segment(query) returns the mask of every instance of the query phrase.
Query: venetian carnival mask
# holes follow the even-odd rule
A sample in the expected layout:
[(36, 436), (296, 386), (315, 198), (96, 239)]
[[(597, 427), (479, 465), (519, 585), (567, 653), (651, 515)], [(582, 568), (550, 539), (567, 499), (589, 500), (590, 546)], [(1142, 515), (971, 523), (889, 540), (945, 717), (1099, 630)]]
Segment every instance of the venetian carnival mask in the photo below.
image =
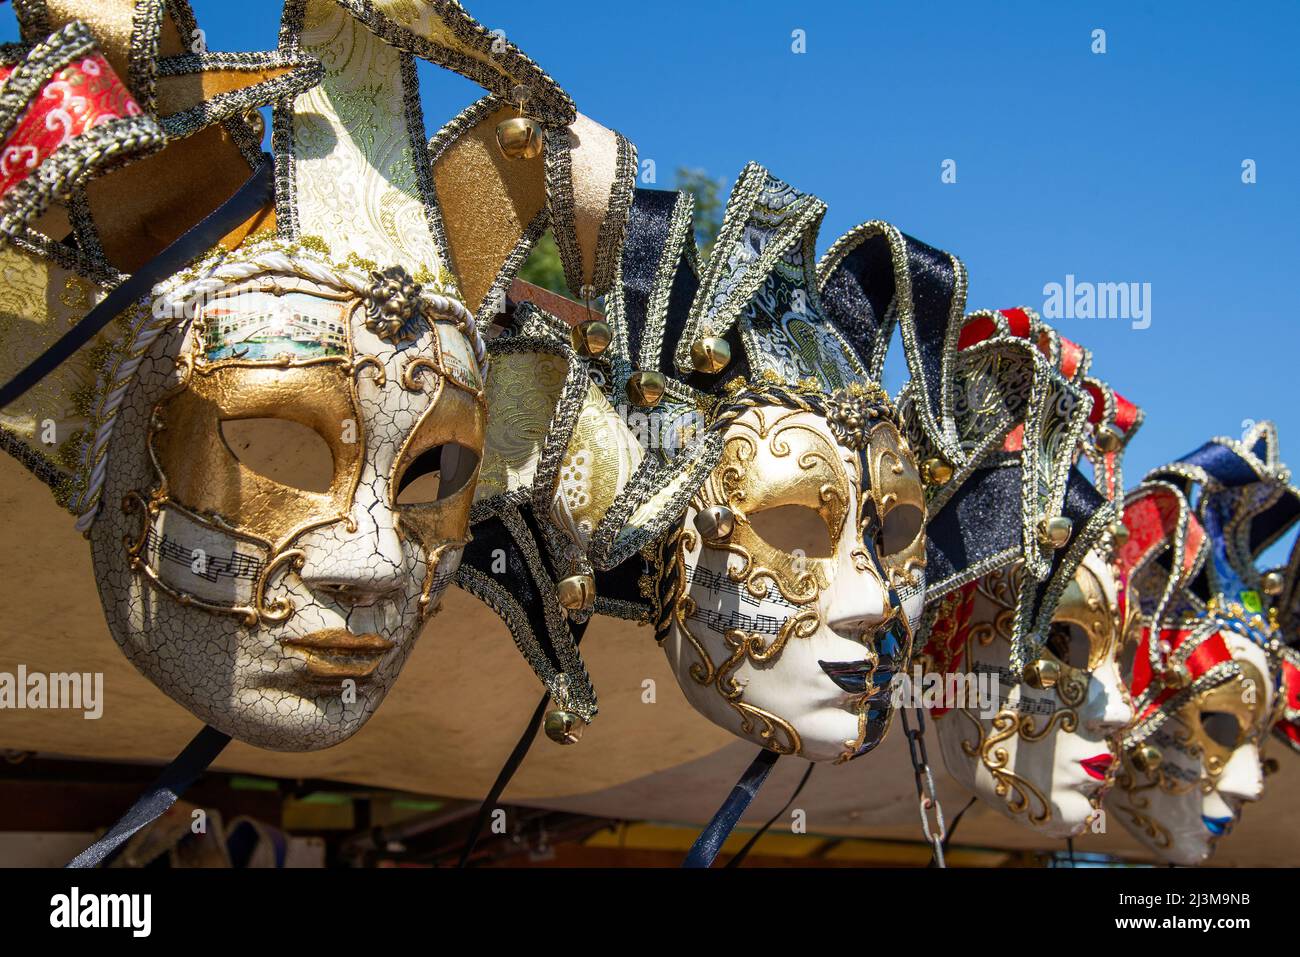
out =
[(486, 421), (482, 381), (463, 326), (464, 308), (446, 297), (424, 295), (399, 272), (368, 277), (329, 268), (312, 256), (271, 252), (233, 255), (168, 293), (165, 305), (187, 319), (159, 339), (142, 366), (119, 415), (105, 487), (106, 506), (91, 535), (105, 610), (114, 638), (137, 667), (190, 710), (222, 730), (266, 748), (323, 748), (353, 734), (383, 700), (454, 573), (465, 539)]
[(945, 674), (962, 667), (980, 681), (991, 675), (997, 700), (956, 702), (956, 706), (938, 714), (937, 731), (947, 768), (955, 779), (1007, 816), (1055, 838), (1081, 834), (1095, 814), (1102, 794), (1113, 777), (1116, 749), (1111, 737), (1130, 722), (1134, 716), (1119, 677), (1115, 577), (1109, 565), (1095, 550), (1088, 553), (1060, 597), (1045, 644), (1020, 681), (1010, 670), (1011, 627), (1020, 566), (987, 575), (945, 599), (927, 651), (931, 669)]
[(1138, 708), (1138, 719), (1126, 733), (1123, 767), (1107, 806), (1138, 840), (1171, 863), (1189, 865), (1204, 862), (1240, 817), (1246, 804), (1262, 797), (1264, 769), (1260, 751), (1266, 734), (1275, 728), (1288, 741), (1295, 659), (1281, 626), (1285, 575), (1257, 567), (1261, 554), (1300, 519), (1300, 495), (1279, 455), (1273, 424), (1260, 421), (1239, 440), (1217, 437), (1172, 464), (1152, 471), (1127, 497), (1123, 521), (1132, 534), (1120, 557), (1128, 573), (1131, 622), (1127, 630), (1121, 668)]
[(873, 748), (887, 729), (892, 712), (886, 687), (911, 653), (911, 633), (921, 612), (925, 584), (924, 499), (917, 467), (881, 392), (831, 397), (828, 415), (795, 407), (756, 405), (743, 412), (725, 429), (722, 458), (692, 502), (661, 570), (660, 588), (672, 592), (672, 625), (663, 645), (686, 697), (711, 721), (772, 750), (818, 760), (846, 761)]
[[(1231, 830), (1246, 803), (1259, 800), (1264, 789), (1260, 750), (1264, 736), (1272, 725), (1277, 698), (1265, 651), (1254, 642), (1226, 629), (1218, 633), (1237, 668), (1230, 680), (1194, 694), (1137, 747), (1123, 752), (1122, 765), (1106, 805), (1134, 837), (1168, 861), (1182, 865), (1197, 865), (1210, 857), (1217, 841)], [(1129, 642), (1125, 657), (1134, 652), (1135, 643)]]
[[(329, 0), (287, 0), (276, 51), (195, 56), (188, 39), (200, 31), (187, 4), (73, 0), (16, 6), (26, 46), (5, 50), (3, 69), (17, 66), (35, 113), (4, 145), (35, 149), (42, 175), (0, 183), (0, 256), (7, 282), (0, 381), (28, 379), (63, 332), (74, 325), (90, 344), (21, 385), (4, 409), (0, 444), (47, 484), (91, 540), (96, 576), (111, 632), (133, 663), (163, 691), (220, 731), (255, 745), (292, 751), (327, 747), (355, 733), (383, 699), (461, 561), (485, 438), (485, 345), (479, 334), (546, 219), (547, 187), (584, 178), (548, 176), (536, 151), (507, 149), (502, 120), (549, 134), (553, 154), (579, 152), (565, 130), (578, 120), (572, 102), (529, 58), (473, 20), (460, 5), (339, 4)], [(458, 71), (483, 84), (488, 94), (428, 143), (413, 63), (416, 55)], [(261, 108), (274, 103), (272, 156), (264, 155)], [(62, 141), (47, 134), (66, 105), (76, 122)], [(616, 143), (612, 133), (587, 125), (582, 142)], [(559, 237), (579, 228), (567, 220), (551, 224)]]

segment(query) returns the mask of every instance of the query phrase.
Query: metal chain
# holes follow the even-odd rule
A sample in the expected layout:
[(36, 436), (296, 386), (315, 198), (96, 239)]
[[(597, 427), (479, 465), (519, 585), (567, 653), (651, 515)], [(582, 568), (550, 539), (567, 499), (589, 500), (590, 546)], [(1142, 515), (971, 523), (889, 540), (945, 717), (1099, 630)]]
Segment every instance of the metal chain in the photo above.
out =
[[(923, 832), (932, 849), (934, 866), (946, 868), (943, 843), (947, 833), (942, 809), (935, 791), (933, 775), (929, 766), (924, 736), (925, 728), (923, 710), (916, 708), (917, 728), (913, 730), (908, 720), (907, 708), (901, 708), (903, 727), (907, 739), (914, 772)], [(929, 812), (934, 810), (934, 822), (938, 827), (932, 827)]]

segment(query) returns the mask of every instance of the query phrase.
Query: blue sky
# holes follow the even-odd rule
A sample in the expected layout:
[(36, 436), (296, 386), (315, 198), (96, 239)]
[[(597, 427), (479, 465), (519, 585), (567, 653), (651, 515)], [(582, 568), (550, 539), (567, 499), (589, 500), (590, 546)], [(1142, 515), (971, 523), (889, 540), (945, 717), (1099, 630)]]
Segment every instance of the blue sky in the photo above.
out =
[[(1148, 418), (1128, 457), (1128, 481), (1217, 434), (1239, 435), (1246, 419), (1273, 418), (1280, 430), (1283, 454), (1300, 467), (1295, 285), (1300, 261), (1300, 59), (1294, 52), (1300, 4), (956, 2), (783, 3), (770, 1), (634, 4), (569, 0), (553, 4), (466, 0), (466, 5), (488, 28), (500, 28), (564, 85), (584, 113), (626, 134), (657, 167), (660, 186), (672, 186), (672, 170), (691, 165), (730, 182), (750, 159), (829, 203), (820, 250), (856, 223), (877, 217), (963, 258), (971, 273), (969, 308), (1044, 304), (1044, 284), (1066, 280), (1151, 283), (1151, 328), (1136, 330), (1123, 319), (1061, 319), (1056, 326), (1094, 352), (1093, 371), (1144, 407)], [(211, 49), (258, 49), (273, 45), (279, 5), (262, 0), (193, 0)], [(472, 83), (430, 67), (422, 71), (428, 122), (438, 126), (479, 95)], [(1256, 161), (1258, 183), (1241, 183), (1243, 159)], [(941, 163), (956, 161), (957, 183), (941, 183)], [(1106, 30), (1106, 53), (1091, 52), (1094, 29)], [(791, 52), (794, 30), (806, 31), (806, 53)], [(4, 38), (12, 37), (11, 13), (3, 12)]]

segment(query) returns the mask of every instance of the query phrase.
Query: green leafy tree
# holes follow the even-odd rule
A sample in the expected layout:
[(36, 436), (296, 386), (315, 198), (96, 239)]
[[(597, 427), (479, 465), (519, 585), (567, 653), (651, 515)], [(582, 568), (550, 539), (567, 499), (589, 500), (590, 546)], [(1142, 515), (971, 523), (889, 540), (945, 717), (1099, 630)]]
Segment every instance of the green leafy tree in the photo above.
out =
[(702, 255), (706, 257), (711, 250), (721, 228), (724, 210), (724, 198), (725, 182), (711, 177), (701, 168), (679, 167), (676, 172), (676, 189), (694, 194), (695, 200), (695, 218), (696, 240)]
[[(724, 210), (725, 181), (712, 179), (703, 169), (680, 167), (675, 173), (676, 189), (694, 194), (695, 200), (696, 241), (703, 256), (707, 256), (720, 231)], [(565, 279), (563, 267), (552, 232), (548, 229), (538, 241), (519, 273), (519, 279), (571, 298)]]
[(565, 280), (563, 267), (555, 240), (551, 231), (547, 230), (535, 245), (529, 257), (519, 272), (520, 279), (562, 295), (569, 296)]

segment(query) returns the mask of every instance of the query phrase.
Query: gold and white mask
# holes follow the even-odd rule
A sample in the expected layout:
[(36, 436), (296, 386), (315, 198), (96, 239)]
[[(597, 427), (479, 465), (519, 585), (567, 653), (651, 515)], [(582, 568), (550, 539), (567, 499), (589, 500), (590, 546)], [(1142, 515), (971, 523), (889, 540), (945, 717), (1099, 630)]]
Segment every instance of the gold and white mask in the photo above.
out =
[[(1263, 791), (1262, 742), (1275, 720), (1278, 700), (1266, 652), (1252, 640), (1226, 628), (1219, 634), (1237, 670), (1227, 681), (1194, 693), (1137, 747), (1124, 751), (1115, 786), (1106, 799), (1105, 807), (1138, 840), (1167, 862), (1187, 866), (1203, 863), (1212, 855), (1217, 841), (1231, 831), (1246, 804), (1260, 799)], [(1126, 643), (1125, 658), (1132, 654), (1136, 642)]]
[(892, 714), (887, 685), (911, 654), (911, 634), (922, 610), (925, 580), (925, 503), (916, 464), (881, 393), (839, 393), (821, 403), (753, 404), (726, 426), (721, 460), (692, 501), (679, 534), (669, 540), (658, 583), (672, 621), (662, 642), (684, 693), (695, 708), (718, 725), (770, 749), (819, 761), (844, 761), (870, 750), (883, 737)]
[[(1111, 738), (1132, 721), (1133, 712), (1119, 677), (1115, 577), (1109, 563), (1095, 549), (1088, 552), (1060, 597), (1046, 641), (1021, 681), (1010, 669), (1012, 626), (1021, 565), (987, 575), (946, 601), (927, 650), (930, 668), (940, 672), (962, 669), (997, 691), (997, 701), (958, 702), (935, 723), (947, 771), (981, 800), (1013, 819), (1051, 837), (1066, 838), (1083, 832), (1095, 818), (1103, 793), (1113, 780), (1117, 748)], [(970, 604), (959, 614), (956, 608), (963, 600)]]
[(328, 747), (354, 734), (383, 700), (460, 563), (483, 443), (486, 413), (474, 322), (458, 301), (426, 292), (399, 268), (368, 274), (337, 268), (306, 248), (264, 245), (216, 260), (169, 284), (155, 306), (178, 318), (147, 355), (121, 409), (105, 483), (104, 508), (90, 535), (110, 631), (133, 663), (165, 692), (216, 728), (262, 747), (294, 751)]

